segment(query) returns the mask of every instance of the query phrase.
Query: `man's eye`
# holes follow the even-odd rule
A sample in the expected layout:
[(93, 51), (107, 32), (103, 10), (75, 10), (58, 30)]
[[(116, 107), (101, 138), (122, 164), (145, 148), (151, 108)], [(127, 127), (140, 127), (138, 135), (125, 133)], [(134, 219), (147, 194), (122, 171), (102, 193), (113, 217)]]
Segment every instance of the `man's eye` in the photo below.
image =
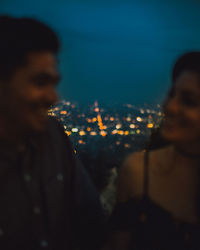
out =
[(35, 86), (42, 87), (49, 85), (54, 85), (54, 86), (58, 85), (58, 84), (60, 80), (60, 76), (58, 75), (59, 76), (55, 75), (57, 76), (52, 76), (48, 74), (41, 74), (43, 75), (35, 76), (32, 78), (32, 81)]
[(35, 85), (39, 86), (43, 87), (41, 86), (46, 86), (48, 83), (44, 81), (37, 81), (36, 80)]
[(187, 106), (189, 107), (193, 107), (197, 106), (198, 102), (197, 104), (197, 101), (192, 98), (186, 96), (182, 98), (182, 103)]

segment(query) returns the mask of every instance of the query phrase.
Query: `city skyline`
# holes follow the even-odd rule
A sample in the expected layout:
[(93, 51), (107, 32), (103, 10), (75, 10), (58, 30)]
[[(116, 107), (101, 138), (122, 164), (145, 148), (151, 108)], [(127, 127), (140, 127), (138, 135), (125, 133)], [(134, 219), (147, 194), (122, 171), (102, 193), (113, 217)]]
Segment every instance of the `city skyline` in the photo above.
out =
[(147, 137), (150, 135), (151, 129), (158, 127), (163, 116), (160, 105), (158, 104), (152, 107), (146, 105), (142, 106), (134, 106), (130, 104), (119, 105), (110, 107), (99, 104), (97, 101), (93, 104), (85, 107), (77, 103), (69, 102), (71, 101), (62, 100), (54, 106), (49, 109), (48, 115), (56, 117), (63, 124), (66, 134), (74, 136), (78, 135), (78, 139), (85, 137), (92, 136), (98, 136), (102, 137), (118, 135), (122, 136), (137, 135), (144, 135)]

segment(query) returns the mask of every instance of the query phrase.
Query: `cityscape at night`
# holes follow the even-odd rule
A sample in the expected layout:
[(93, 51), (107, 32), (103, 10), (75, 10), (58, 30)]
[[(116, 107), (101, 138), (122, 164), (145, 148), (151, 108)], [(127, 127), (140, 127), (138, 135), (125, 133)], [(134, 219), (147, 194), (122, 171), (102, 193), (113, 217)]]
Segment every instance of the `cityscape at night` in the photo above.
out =
[(118, 171), (124, 159), (129, 153), (143, 149), (144, 149), (152, 130), (158, 127), (162, 118), (161, 106), (159, 104), (155, 105), (140, 105), (124, 104), (102, 105), (97, 101), (89, 105), (82, 106), (78, 103), (63, 100), (50, 109), (48, 114), (58, 119), (64, 127), (65, 133), (69, 136), (75, 150), (75, 152), (88, 170), (100, 192), (112, 181), (108, 179)]
[(122, 151), (126, 149), (132, 151), (141, 148), (139, 141), (146, 141), (152, 129), (158, 127), (162, 117), (162, 113), (159, 104), (150, 107), (146, 105), (140, 106), (136, 106), (129, 104), (108, 106), (103, 106), (96, 101), (94, 104), (85, 106), (63, 100), (49, 110), (49, 115), (54, 116), (63, 124), (66, 133), (72, 141), (77, 151), (81, 152), (85, 147), (89, 147), (93, 150), (97, 151), (101, 148), (112, 151), (119, 147)]
[(0, 250), (37, 250), (41, 249), (54, 250), (174, 250), (200, 250), (200, 72), (200, 0), (116, 0), (56, 0), (0, 0), (0, 95), (0, 238)]

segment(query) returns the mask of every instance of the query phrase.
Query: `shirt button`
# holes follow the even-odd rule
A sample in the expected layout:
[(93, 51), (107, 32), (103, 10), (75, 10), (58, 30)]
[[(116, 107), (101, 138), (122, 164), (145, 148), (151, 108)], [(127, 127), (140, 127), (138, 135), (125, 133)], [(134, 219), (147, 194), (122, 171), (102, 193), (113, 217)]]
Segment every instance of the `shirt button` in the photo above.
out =
[(41, 247), (47, 247), (48, 246), (48, 242), (44, 240), (43, 239), (40, 243)]
[(57, 180), (62, 181), (63, 181), (63, 176), (60, 172), (57, 176)]
[(28, 182), (31, 180), (31, 176), (27, 174), (24, 175), (24, 180)]
[(33, 208), (33, 212), (36, 214), (40, 214), (40, 208), (36, 206), (36, 207)]

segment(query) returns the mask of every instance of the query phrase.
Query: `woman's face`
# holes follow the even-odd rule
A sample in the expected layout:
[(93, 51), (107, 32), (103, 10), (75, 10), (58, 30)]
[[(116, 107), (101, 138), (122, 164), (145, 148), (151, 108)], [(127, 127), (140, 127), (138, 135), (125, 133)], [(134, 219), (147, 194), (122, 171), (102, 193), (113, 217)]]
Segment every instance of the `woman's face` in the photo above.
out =
[(200, 143), (200, 76), (196, 73), (188, 71), (185, 71), (178, 77), (171, 91), (169, 96), (164, 105), (164, 113), (165, 117), (163, 123), (161, 131), (162, 136), (169, 141), (176, 144), (187, 144)]

